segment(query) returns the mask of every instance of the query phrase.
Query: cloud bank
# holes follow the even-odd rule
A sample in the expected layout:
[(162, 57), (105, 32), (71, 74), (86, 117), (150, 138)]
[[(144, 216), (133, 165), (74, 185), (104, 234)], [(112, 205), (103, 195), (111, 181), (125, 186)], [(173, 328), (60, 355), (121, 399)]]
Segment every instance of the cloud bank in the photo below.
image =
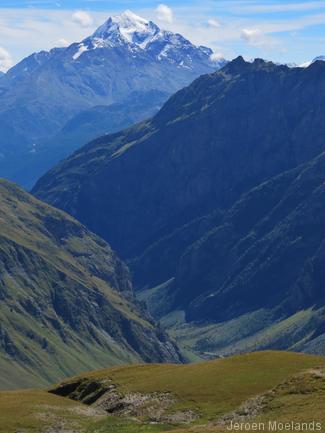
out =
[(76, 11), (72, 16), (72, 18), (73, 22), (74, 22), (85, 28), (91, 27), (93, 24), (93, 19), (90, 15), (90, 14), (84, 11)]
[(156, 9), (158, 21), (159, 20), (163, 22), (172, 23), (174, 19), (173, 12), (171, 8), (164, 4), (160, 4)]
[(0, 46), (0, 72), (7, 72), (7, 71), (13, 64), (12, 58), (9, 52), (4, 48)]

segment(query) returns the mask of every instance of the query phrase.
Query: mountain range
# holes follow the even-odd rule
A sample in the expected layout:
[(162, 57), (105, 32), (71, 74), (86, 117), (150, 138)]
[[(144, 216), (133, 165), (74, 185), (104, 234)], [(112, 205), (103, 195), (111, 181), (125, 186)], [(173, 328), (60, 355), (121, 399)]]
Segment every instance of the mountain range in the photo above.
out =
[[(179, 34), (162, 30), (152, 22), (128, 12), (110, 18), (89, 37), (78, 43), (74, 43), (66, 48), (54, 48), (48, 52), (44, 51), (30, 55), (12, 68), (0, 80), (0, 175), (18, 182), (26, 187), (31, 186), (39, 176), (61, 159), (91, 139), (151, 116), (171, 94), (190, 83), (201, 74), (213, 71), (224, 64), (224, 60), (214, 60), (213, 52), (208, 48), (195, 46)], [(86, 134), (69, 134), (72, 123), (76, 129), (87, 130)], [(130, 105), (134, 93), (137, 101)], [(102, 117), (103, 109), (106, 114)]]
[(146, 303), (151, 313), (169, 329), (185, 349), (200, 356), (207, 354), (214, 356), (262, 348), (293, 349), (324, 353), (324, 291), (321, 284), (323, 229), (322, 189), (324, 180), (323, 157), (325, 132), (322, 114), (325, 108), (325, 63), (318, 60), (307, 68), (291, 68), (258, 59), (249, 64), (240, 56), (217, 72), (200, 77), (188, 87), (176, 93), (153, 118), (118, 133), (95, 140), (55, 167), (39, 181), (33, 191), (36, 196), (72, 214), (93, 231), (111, 243), (120, 256), (129, 263), (140, 299)]
[(1, 179), (0, 184), (0, 369), (0, 389), (46, 385), (72, 374), (109, 365), (137, 362), (180, 362), (181, 358), (176, 347), (135, 300), (128, 269), (105, 242), (90, 232), (70, 216), (37, 200), (14, 184)]

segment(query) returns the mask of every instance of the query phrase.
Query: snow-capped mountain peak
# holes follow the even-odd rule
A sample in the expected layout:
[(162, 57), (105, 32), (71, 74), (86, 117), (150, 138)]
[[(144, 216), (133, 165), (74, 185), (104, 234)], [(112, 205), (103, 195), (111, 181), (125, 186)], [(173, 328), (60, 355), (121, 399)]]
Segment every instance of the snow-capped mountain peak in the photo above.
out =
[(129, 10), (128, 10), (121, 14), (111, 17), (101, 26), (97, 29), (93, 35), (94, 39), (110, 40), (112, 42), (133, 44), (145, 49), (146, 44), (157, 34), (160, 32), (159, 27), (152, 22), (138, 16)]
[(136, 15), (128, 10), (121, 14), (111, 17), (90, 36), (78, 44), (74, 44), (69, 51), (72, 55), (73, 60), (77, 61), (85, 55), (93, 55), (94, 50), (101, 49), (121, 49), (126, 52), (126, 56), (130, 57), (145, 56), (149, 61), (169, 63), (178, 68), (187, 69), (195, 69), (198, 64), (208, 64), (212, 67), (218, 68), (224, 65), (225, 60), (213, 57), (213, 51), (209, 48), (200, 46), (196, 46), (186, 39), (182, 35), (161, 29), (154, 23)]

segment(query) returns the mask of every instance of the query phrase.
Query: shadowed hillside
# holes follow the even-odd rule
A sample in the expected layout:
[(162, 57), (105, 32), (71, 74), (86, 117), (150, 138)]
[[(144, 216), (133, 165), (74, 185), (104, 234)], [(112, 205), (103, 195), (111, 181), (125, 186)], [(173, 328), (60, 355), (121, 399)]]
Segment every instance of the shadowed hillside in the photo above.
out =
[(325, 134), (323, 115), (325, 108), (325, 63), (317, 61), (306, 69), (281, 66), (258, 59), (249, 64), (239, 57), (216, 73), (203, 76), (173, 96), (153, 119), (112, 135), (95, 140), (50, 171), (38, 182), (33, 192), (42, 199), (67, 211), (111, 243), (129, 264), (140, 299), (146, 302), (153, 315), (169, 329), (190, 355), (205, 357), (267, 348), (305, 350), (314, 353), (324, 353), (324, 295), (322, 267), (323, 260), (324, 216), (323, 202), (324, 156), (316, 157), (324, 150)]

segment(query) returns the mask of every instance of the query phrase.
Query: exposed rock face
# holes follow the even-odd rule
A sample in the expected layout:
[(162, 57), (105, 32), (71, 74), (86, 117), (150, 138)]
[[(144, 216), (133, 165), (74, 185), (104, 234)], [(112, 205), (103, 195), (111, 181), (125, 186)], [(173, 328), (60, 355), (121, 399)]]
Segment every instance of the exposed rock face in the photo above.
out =
[(180, 360), (177, 349), (168, 339), (164, 332), (156, 328), (149, 316), (135, 303), (128, 269), (105, 242), (68, 215), (41, 202), (9, 182), (0, 181), (0, 318), (0, 364), (2, 372), (0, 386), (6, 388), (44, 384), (84, 370), (115, 364), (145, 361), (167, 361), (176, 362)]

